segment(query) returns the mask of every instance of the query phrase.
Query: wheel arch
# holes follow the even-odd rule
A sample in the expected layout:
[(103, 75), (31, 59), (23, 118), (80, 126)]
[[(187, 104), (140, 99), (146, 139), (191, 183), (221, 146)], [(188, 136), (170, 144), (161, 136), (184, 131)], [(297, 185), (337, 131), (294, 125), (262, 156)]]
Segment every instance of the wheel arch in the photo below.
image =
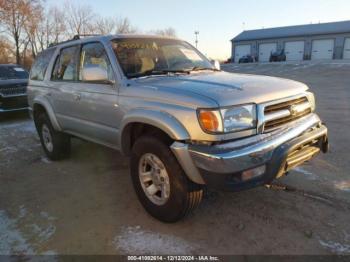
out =
[(130, 155), (131, 148), (134, 141), (132, 141), (132, 136), (134, 128), (147, 127), (147, 129), (152, 129), (159, 130), (159, 132), (166, 136), (170, 139), (174, 141), (182, 141), (189, 140), (190, 136), (185, 128), (176, 118), (165, 112), (160, 111), (156, 111), (144, 109), (137, 109), (127, 114), (124, 118), (121, 125), (121, 130), (119, 138), (119, 143), (122, 153), (126, 155)]
[(32, 109), (33, 107), (33, 114), (34, 122), (36, 121), (36, 117), (41, 113), (46, 113), (48, 116), (54, 129), (58, 131), (62, 131), (62, 130), (58, 122), (54, 112), (50, 103), (48, 100), (42, 97), (39, 97), (34, 99)]

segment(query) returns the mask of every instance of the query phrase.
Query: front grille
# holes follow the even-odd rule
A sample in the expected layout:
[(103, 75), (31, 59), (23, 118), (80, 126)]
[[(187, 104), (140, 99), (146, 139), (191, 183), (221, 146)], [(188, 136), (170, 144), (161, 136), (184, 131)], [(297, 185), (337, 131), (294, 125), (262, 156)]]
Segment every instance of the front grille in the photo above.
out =
[(25, 95), (27, 90), (26, 85), (14, 85), (16, 86), (12, 86), (0, 87), (0, 94), (5, 97), (7, 96), (24, 95)]
[(10, 97), (4, 98), (6, 97), (0, 97), (0, 109), (9, 110), (13, 109), (22, 108), (28, 107), (28, 104), (27, 97), (23, 96), (16, 97), (14, 96), (15, 97)]
[(288, 123), (298, 119), (311, 113), (311, 109), (309, 101), (305, 96), (300, 98), (294, 99), (279, 103), (269, 105), (264, 108), (264, 115), (266, 120), (264, 124), (264, 131), (266, 132), (271, 131), (275, 129)]

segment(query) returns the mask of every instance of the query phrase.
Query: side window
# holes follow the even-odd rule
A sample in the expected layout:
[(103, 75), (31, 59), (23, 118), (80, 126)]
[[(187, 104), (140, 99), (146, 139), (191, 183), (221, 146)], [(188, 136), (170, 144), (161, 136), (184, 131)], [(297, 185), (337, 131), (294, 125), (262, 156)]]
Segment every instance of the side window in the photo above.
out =
[(62, 81), (77, 81), (78, 79), (78, 62), (79, 50), (79, 46), (71, 46), (73, 47), (68, 47), (61, 50), (59, 57), (57, 58), (54, 67), (51, 80)]
[(113, 76), (113, 72), (107, 55), (105, 51), (104, 46), (100, 43), (91, 43), (83, 45), (81, 52), (79, 76), (79, 81), (90, 82), (97, 82), (89, 79), (91, 78), (85, 74), (89, 74), (89, 69), (97, 68), (102, 69), (101, 72), (106, 74), (106, 80), (113, 81), (114, 77)]
[(45, 73), (51, 58), (55, 50), (56, 49), (48, 49), (39, 54), (36, 59), (32, 67), (30, 74), (30, 79), (32, 80), (36, 80), (40, 81), (44, 80)]

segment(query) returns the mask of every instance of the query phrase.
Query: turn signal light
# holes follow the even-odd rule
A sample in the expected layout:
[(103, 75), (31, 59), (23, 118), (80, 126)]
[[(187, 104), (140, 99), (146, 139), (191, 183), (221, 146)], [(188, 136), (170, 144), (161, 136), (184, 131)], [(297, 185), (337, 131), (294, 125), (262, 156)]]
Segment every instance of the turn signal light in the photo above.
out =
[(219, 112), (209, 111), (200, 111), (199, 113), (199, 117), (200, 123), (203, 129), (210, 132), (215, 132), (219, 131), (220, 122), (219, 121), (218, 117), (220, 117), (217, 113)]

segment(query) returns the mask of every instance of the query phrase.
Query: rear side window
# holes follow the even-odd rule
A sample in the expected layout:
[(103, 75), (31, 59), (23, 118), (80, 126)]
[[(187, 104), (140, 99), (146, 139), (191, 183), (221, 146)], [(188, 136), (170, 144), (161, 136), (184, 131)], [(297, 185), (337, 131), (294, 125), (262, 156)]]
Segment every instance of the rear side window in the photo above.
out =
[(79, 46), (73, 46), (66, 48), (62, 49), (59, 56), (56, 60), (54, 68), (52, 75), (52, 80), (61, 81), (77, 81), (78, 79), (78, 63), (79, 51)]
[(30, 74), (30, 79), (32, 80), (36, 80), (40, 81), (44, 80), (44, 78), (48, 65), (53, 54), (55, 50), (56, 49), (49, 49), (40, 53), (37, 57), (32, 67)]

